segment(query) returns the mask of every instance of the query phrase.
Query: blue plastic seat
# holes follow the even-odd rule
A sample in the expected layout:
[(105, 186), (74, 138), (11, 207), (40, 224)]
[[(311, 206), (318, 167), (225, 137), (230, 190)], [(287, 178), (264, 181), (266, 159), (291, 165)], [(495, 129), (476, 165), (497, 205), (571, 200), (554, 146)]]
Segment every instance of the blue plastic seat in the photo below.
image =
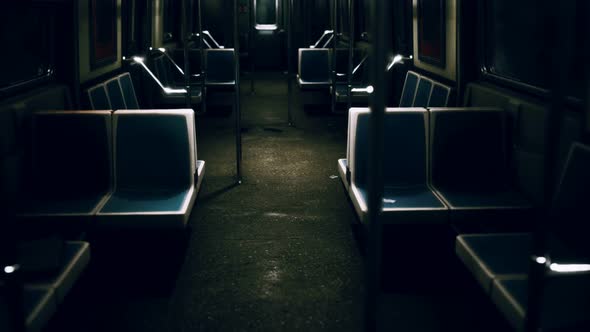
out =
[(400, 100), (399, 107), (411, 107), (414, 105), (414, 101), (419, 80), (420, 80), (420, 75), (412, 71), (408, 71), (405, 79), (402, 91)]
[(300, 48), (298, 56), (299, 61), (298, 64), (298, 72), (297, 79), (299, 87), (303, 89), (306, 88), (328, 88), (332, 82), (330, 66), (330, 49), (322, 49), (318, 48), (308, 49)]
[(447, 107), (449, 102), (451, 91), (451, 87), (441, 84), (437, 82), (433, 82), (432, 88), (428, 102), (428, 107)]
[[(547, 331), (587, 331), (590, 326), (590, 317), (587, 316), (590, 305), (590, 273), (585, 272), (579, 273), (563, 273), (547, 272), (544, 282), (541, 304), (540, 330)], [(494, 280), (490, 296), (492, 301), (516, 331), (524, 330), (528, 304), (528, 279), (524, 277), (516, 277), (512, 278), (499, 278)]]
[(99, 84), (92, 87), (87, 90), (87, 92), (91, 109), (96, 110), (112, 110), (111, 102), (110, 100), (104, 84)]
[(494, 280), (498, 278), (508, 278), (523, 277), (528, 274), (530, 254), (532, 247), (532, 238), (530, 233), (512, 233), (510, 234), (467, 234), (458, 236), (455, 248), (456, 254), (482, 287), (487, 294), (489, 294)]
[[(158, 110), (118, 111), (114, 113), (115, 179), (115, 190), (98, 214), (98, 222), (100, 226), (129, 227), (181, 228), (185, 227), (204, 173), (204, 162), (196, 162), (196, 152), (194, 128), (194, 112), (189, 109), (179, 110)], [(195, 184), (195, 173), (198, 180)]]
[[(428, 114), (425, 109), (413, 108), (389, 108), (385, 115), (384, 131), (385, 135), (383, 162), (384, 166), (384, 192), (382, 208), (383, 222), (397, 224), (415, 223), (444, 224), (447, 219), (447, 209), (445, 205), (430, 188), (428, 182), (428, 152), (427, 140)], [(368, 143), (369, 131), (369, 111), (353, 112), (357, 119), (352, 121), (351, 128), (355, 133), (351, 146), (349, 163), (351, 175), (350, 196), (361, 221), (365, 222), (367, 211)]]
[(119, 84), (120, 84), (127, 109), (140, 109), (139, 104), (136, 95), (132, 79), (129, 73), (124, 73), (118, 76)]
[[(586, 221), (582, 216), (586, 208), (590, 185), (590, 175), (588, 171), (590, 164), (590, 148), (575, 142), (570, 150), (553, 204), (553, 214), (548, 225), (545, 243), (548, 255), (547, 269), (543, 287), (541, 327), (549, 330), (575, 326), (583, 322), (587, 328), (589, 321), (587, 310), (590, 306), (590, 272), (560, 272), (552, 268), (552, 263), (567, 264), (590, 264), (590, 246), (588, 246)], [(514, 328), (520, 330), (524, 327), (527, 311), (528, 285), (527, 279), (532, 250), (532, 234), (484, 234), (462, 235), (457, 238), (456, 251), (459, 257)]]
[(235, 70), (236, 62), (234, 49), (207, 49), (205, 52), (205, 61), (206, 75), (205, 84), (208, 86), (220, 86), (233, 87), (236, 82)]
[(419, 79), (416, 91), (412, 105), (412, 107), (427, 107), (428, 105), (433, 86), (433, 81), (422, 75)]
[[(19, 249), (18, 260), (21, 270), (25, 271), (20, 280), (23, 284), (23, 306), (27, 331), (40, 331), (47, 323), (57, 310), (57, 307), (61, 304), (88, 264), (90, 257), (89, 244), (81, 241), (69, 241), (60, 246), (58, 269), (50, 272), (46, 270), (36, 271), (35, 266), (28, 266), (38, 260), (39, 252), (30, 250), (23, 254), (29, 257), (23, 257)], [(43, 250), (48, 248), (33, 245), (32, 248), (36, 250)], [(0, 316), (0, 327), (5, 325)], [(0, 304), (4, 300), (0, 293)], [(5, 287), (0, 281), (0, 288)]]
[(118, 110), (127, 109), (127, 107), (121, 86), (119, 82), (118, 77), (114, 77), (104, 83), (107, 92), (111, 103), (112, 110)]
[(34, 114), (32, 122), (33, 126), (32, 155), (32, 171), (34, 187), (29, 191), (31, 196), (22, 200), (21, 216), (26, 217), (90, 217), (97, 211), (111, 190), (111, 111), (45, 111)]
[(516, 229), (520, 229), (519, 224), (524, 225), (531, 206), (511, 182), (507, 167), (505, 114), (502, 109), (487, 108), (432, 108), (430, 112), (431, 179), (433, 187), (450, 208), (451, 222), (484, 225), (488, 222), (512, 222)]

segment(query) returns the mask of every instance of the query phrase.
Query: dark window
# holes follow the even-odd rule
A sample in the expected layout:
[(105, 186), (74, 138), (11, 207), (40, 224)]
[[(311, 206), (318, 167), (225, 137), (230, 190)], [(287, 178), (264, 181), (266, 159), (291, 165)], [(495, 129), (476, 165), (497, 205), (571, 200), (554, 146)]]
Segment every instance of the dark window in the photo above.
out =
[[(583, 94), (584, 79), (583, 72), (584, 62), (581, 50), (581, 41), (588, 37), (582, 33), (589, 19), (587, 10), (582, 10), (584, 1), (578, 1), (578, 6), (569, 6), (565, 12), (558, 16), (552, 15), (551, 11), (561, 10), (559, 5), (552, 6), (546, 5), (535, 0), (487, 0), (485, 7), (485, 32), (484, 36), (485, 48), (485, 65), (487, 72), (515, 82), (519, 82), (545, 90), (552, 88), (551, 80), (554, 72), (552, 66), (555, 47), (551, 29), (558, 28), (559, 38), (573, 38), (573, 51), (570, 58), (563, 58), (563, 70), (567, 73), (566, 93), (570, 96), (581, 98)], [(549, 21), (550, 17), (559, 17), (557, 22)]]
[(181, 15), (181, 0), (163, 0), (163, 27), (164, 31), (163, 42), (175, 42), (179, 41), (181, 24), (180, 13)]
[(15, 8), (6, 8), (0, 16), (0, 44), (5, 48), (2, 52), (2, 61), (0, 61), (0, 89), (6, 88), (26, 82), (31, 82), (50, 76), (53, 67), (51, 33), (53, 16), (49, 8), (41, 7), (34, 7), (22, 5)]
[(264, 26), (276, 28), (277, 24), (278, 10), (277, 6), (278, 0), (255, 0), (256, 27)]
[(542, 6), (538, 6), (538, 0), (523, 0), (519, 1), (503, 0), (487, 1), (486, 16), (487, 27), (486, 40), (487, 44), (486, 65), (488, 70), (493, 74), (539, 87), (545, 88), (548, 84), (547, 75), (548, 71), (544, 70), (548, 57), (548, 50), (545, 42)]

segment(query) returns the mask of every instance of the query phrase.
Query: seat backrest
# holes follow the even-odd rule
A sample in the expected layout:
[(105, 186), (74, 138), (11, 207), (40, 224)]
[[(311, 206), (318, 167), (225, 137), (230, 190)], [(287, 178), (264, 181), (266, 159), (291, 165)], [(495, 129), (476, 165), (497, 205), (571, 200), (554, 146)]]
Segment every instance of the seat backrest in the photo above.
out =
[(132, 79), (130, 73), (124, 73), (118, 76), (119, 84), (120, 84), (127, 109), (140, 109), (137, 99)]
[(101, 83), (88, 89), (88, 96), (91, 108), (94, 110), (112, 110), (111, 102), (104, 84)]
[(505, 113), (502, 109), (494, 108), (431, 108), (430, 113), (430, 155), (432, 184), (439, 189), (464, 190), (490, 190), (501, 187), (505, 187), (510, 181), (507, 170), (507, 161), (505, 131)]
[(234, 49), (207, 49), (205, 54), (206, 74), (206, 84), (218, 84), (231, 85), (235, 84), (236, 77), (235, 76), (235, 54)]
[(33, 112), (50, 109), (59, 110), (66, 110), (71, 108), (71, 101), (69, 89), (64, 85), (51, 85), (35, 89), (0, 102), (0, 192), (5, 193), (7, 197), (16, 198), (31, 186), (30, 168), (31, 164), (31, 116)]
[[(385, 114), (384, 123), (384, 149), (383, 154), (384, 186), (391, 187), (427, 186), (427, 138), (428, 114), (425, 108), (388, 108)], [(369, 129), (370, 114), (366, 112), (360, 112), (356, 121), (354, 149), (351, 153), (354, 155), (353, 160), (354, 166), (351, 170), (353, 184), (360, 188), (367, 188), (369, 145), (369, 139), (370, 133)]]
[(330, 65), (330, 49), (321, 49), (319, 48), (309, 49), (299, 48), (299, 59), (298, 68), (299, 78), (305, 83), (328, 84), (331, 82)]
[(114, 110), (127, 109), (127, 104), (126, 106), (125, 100), (122, 89), (119, 82), (118, 77), (114, 77), (104, 83), (108, 94), (112, 109)]
[(177, 109), (173, 110), (134, 110), (118, 111), (114, 113), (115, 179), (116, 188), (146, 190), (185, 189), (194, 183), (195, 161), (194, 131), (194, 111), (189, 109)]
[(414, 99), (413, 103), (413, 107), (427, 107), (433, 86), (433, 81), (428, 78), (422, 75), (419, 80)]
[(42, 111), (34, 114), (32, 121), (32, 171), (34, 182), (34, 189), (37, 193), (65, 197), (74, 197), (107, 192), (111, 186), (112, 147), (111, 142), (111, 111)]
[(428, 107), (448, 107), (451, 91), (450, 87), (437, 82), (432, 82), (434, 83), (431, 92), (430, 97), (428, 101)]
[(405, 79), (400, 100), (399, 107), (412, 107), (416, 93), (418, 83), (420, 79), (420, 75), (412, 71), (408, 71)]

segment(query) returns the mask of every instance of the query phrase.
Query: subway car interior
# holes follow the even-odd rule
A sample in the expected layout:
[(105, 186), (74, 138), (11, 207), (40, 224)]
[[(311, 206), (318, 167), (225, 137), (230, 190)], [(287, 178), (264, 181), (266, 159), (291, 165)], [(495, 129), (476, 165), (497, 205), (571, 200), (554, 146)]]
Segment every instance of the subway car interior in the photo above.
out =
[(0, 331), (526, 331), (590, 331), (590, 211), (585, 210), (590, 193), (590, 1), (582, 0), (10, 0), (0, 3), (0, 221)]

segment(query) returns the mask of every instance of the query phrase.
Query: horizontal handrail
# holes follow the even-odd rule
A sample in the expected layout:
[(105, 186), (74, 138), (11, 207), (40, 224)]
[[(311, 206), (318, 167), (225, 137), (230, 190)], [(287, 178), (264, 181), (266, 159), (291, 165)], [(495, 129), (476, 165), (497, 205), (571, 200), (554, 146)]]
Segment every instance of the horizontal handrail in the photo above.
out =
[(325, 37), (329, 35), (333, 35), (334, 31), (332, 30), (325, 30), (320, 38), (318, 39), (314, 45), (310, 46), (310, 48), (317, 48)]
[(130, 59), (126, 59), (128, 58), (123, 57), (123, 60), (130, 60), (137, 64), (139, 64), (152, 78), (163, 91), (167, 94), (186, 94), (187, 90), (183, 88), (179, 89), (172, 88), (168, 87), (165, 87), (162, 83), (147, 66), (145, 63), (145, 59), (142, 57), (138, 56), (134, 56)]

